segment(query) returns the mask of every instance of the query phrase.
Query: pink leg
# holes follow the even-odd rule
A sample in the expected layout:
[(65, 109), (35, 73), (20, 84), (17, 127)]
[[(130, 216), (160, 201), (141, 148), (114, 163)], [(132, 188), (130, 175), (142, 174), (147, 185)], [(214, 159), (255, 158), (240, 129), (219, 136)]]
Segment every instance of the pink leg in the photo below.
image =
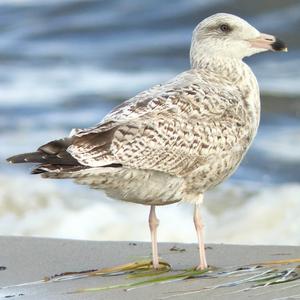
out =
[(197, 234), (199, 251), (200, 263), (197, 268), (199, 270), (203, 270), (207, 268), (207, 265), (205, 251), (204, 238), (203, 231), (204, 225), (203, 225), (199, 209), (199, 205), (196, 204), (194, 210), (194, 223)]
[(157, 228), (159, 224), (159, 221), (156, 215), (155, 211), (155, 207), (156, 206), (152, 205), (150, 210), (149, 219), (149, 225), (151, 234), (152, 248), (152, 259), (153, 267), (154, 269), (158, 269), (159, 267), (158, 250), (157, 243)]

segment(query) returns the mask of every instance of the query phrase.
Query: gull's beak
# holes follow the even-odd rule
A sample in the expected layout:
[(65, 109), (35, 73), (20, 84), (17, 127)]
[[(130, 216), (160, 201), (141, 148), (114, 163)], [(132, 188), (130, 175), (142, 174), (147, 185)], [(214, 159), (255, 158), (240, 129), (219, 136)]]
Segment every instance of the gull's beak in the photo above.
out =
[(248, 40), (253, 48), (258, 48), (265, 49), (273, 51), (280, 51), (287, 52), (288, 50), (287, 45), (286, 47), (285, 43), (273, 36), (268, 34), (261, 33), (259, 37), (257, 38)]

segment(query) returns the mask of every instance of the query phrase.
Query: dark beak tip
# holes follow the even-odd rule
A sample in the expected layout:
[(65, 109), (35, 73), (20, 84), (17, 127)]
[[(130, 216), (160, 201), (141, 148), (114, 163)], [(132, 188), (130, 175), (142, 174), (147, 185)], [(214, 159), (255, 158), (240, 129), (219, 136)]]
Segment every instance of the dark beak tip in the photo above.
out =
[(288, 49), (285, 43), (282, 41), (278, 39), (276, 39), (274, 43), (271, 44), (273, 50), (276, 51), (280, 51), (287, 52), (287, 48)]

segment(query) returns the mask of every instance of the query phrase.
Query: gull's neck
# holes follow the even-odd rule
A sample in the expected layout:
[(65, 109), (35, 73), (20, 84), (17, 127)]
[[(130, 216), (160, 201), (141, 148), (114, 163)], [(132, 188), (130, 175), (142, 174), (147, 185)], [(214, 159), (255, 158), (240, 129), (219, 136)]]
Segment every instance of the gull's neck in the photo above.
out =
[(197, 56), (197, 59), (191, 59), (191, 67), (192, 69), (201, 73), (201, 78), (208, 78), (210, 83), (222, 83), (223, 86), (230, 86), (235, 89), (239, 90), (241, 98), (246, 104), (247, 109), (251, 114), (253, 122), (255, 125), (255, 132), (258, 126), (260, 115), (260, 104), (259, 89), (256, 78), (249, 66), (240, 59), (225, 57), (214, 57), (211, 55), (204, 55), (200, 56)]
[(235, 82), (239, 80), (246, 75), (249, 71), (252, 73), (247, 65), (240, 59), (228, 57), (223, 57), (207, 54), (195, 56), (191, 54), (191, 68), (194, 69), (212, 73), (227, 79), (233, 82)]

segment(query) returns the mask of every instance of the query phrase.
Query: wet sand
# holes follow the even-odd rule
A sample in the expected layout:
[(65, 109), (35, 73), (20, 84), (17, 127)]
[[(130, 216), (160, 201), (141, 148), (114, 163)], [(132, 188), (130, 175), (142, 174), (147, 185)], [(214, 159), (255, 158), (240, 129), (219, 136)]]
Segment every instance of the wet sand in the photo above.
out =
[[(150, 243), (136, 242), (102, 242), (22, 237), (0, 237), (0, 286), (4, 287), (43, 279), (45, 277), (69, 271), (78, 271), (109, 267), (142, 259), (151, 253)], [(0, 299), (21, 299), (41, 300), (54, 299), (58, 300), (75, 299), (161, 299), (173, 292), (191, 291), (203, 287), (219, 284), (221, 279), (194, 279), (139, 288), (131, 291), (126, 291), (122, 288), (98, 292), (75, 294), (70, 293), (81, 288), (86, 288), (106, 286), (128, 282), (132, 280), (120, 275), (111, 277), (92, 277), (60, 282), (52, 282), (33, 285), (7, 288), (0, 288)], [(300, 258), (300, 247), (292, 246), (257, 246), (223, 245), (212, 244), (207, 246), (207, 253), (209, 264), (222, 269), (231, 266), (242, 266), (266, 261), (283, 259)], [(275, 299), (300, 294), (300, 285), (299, 281), (292, 282), (238, 293), (232, 293), (245, 287), (243, 286), (216, 289), (186, 296), (173, 297), (169, 299)], [(183, 270), (195, 266), (197, 262), (197, 246), (193, 244), (183, 244), (161, 243), (159, 247), (160, 256), (171, 264), (174, 270)], [(179, 251), (171, 251), (175, 245)], [(286, 288), (295, 284), (299, 287)], [(290, 300), (297, 298), (289, 297)]]

